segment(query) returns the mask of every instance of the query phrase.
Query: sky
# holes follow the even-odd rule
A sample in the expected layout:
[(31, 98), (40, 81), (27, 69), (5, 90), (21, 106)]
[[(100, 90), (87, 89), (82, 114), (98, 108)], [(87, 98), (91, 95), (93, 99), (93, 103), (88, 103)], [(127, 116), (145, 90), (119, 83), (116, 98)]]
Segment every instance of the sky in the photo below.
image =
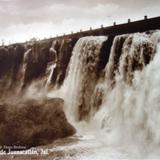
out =
[(80, 30), (80, 29), (85, 30), (89, 29), (91, 26), (93, 29), (102, 26), (111, 26), (115, 20), (117, 24), (126, 23), (129, 17), (132, 21), (143, 19), (144, 15), (148, 15), (148, 18), (160, 16), (160, 0), (0, 0), (0, 43), (4, 42), (6, 43), (23, 42), (31, 39), (32, 38), (42, 39), (45, 38), (53, 37), (57, 35), (61, 35), (71, 33), (71, 31), (76, 32)]

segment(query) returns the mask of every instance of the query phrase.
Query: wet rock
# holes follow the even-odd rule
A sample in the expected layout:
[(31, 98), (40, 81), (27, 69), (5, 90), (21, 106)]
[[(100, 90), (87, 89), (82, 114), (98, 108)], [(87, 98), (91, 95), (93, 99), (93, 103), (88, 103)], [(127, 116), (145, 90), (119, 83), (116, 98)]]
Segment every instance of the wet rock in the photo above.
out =
[(27, 52), (25, 54), (25, 62), (26, 66), (25, 69), (24, 84), (25, 86), (32, 82), (35, 79), (41, 78), (41, 77), (45, 76), (46, 68), (47, 68), (47, 64), (50, 60), (50, 54), (49, 50), (50, 50), (51, 43), (50, 41), (42, 42), (37, 42), (39, 41), (35, 42), (29, 46)]
[(52, 84), (57, 84), (55, 85), (60, 86), (62, 85), (64, 80), (67, 75), (67, 68), (69, 64), (73, 49), (74, 46), (77, 41), (76, 37), (71, 39), (65, 39), (60, 42), (59, 43), (59, 47), (58, 44), (54, 45), (54, 48), (56, 52), (57, 56), (56, 67), (52, 76)]
[(0, 94), (1, 98), (3, 94), (3, 96), (7, 96), (5, 94), (9, 93), (7, 92), (12, 92), (13, 95), (15, 90), (16, 86), (20, 84), (21, 79), (22, 75), (21, 70), (22, 72), (23, 57), (25, 50), (25, 48), (23, 44), (13, 44), (15, 45), (5, 46), (1, 46), (0, 49)]
[(74, 127), (70, 124), (68, 122), (64, 113), (63, 108), (63, 100), (59, 98), (54, 98), (54, 99), (32, 100), (27, 100), (23, 102), (19, 102), (18, 104), (1, 104), (0, 107), (0, 144), (1, 146), (6, 145), (11, 146), (15, 145), (19, 145), (28, 147), (48, 144), (59, 138), (62, 138), (73, 135), (75, 131)]

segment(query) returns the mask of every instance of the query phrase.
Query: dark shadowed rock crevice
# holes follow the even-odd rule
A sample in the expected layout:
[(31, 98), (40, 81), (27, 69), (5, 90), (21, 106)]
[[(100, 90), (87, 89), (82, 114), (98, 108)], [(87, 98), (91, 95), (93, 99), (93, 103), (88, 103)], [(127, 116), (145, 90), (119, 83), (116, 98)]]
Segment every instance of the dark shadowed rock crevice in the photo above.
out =
[(108, 36), (108, 38), (103, 44), (101, 48), (99, 61), (98, 66), (98, 71), (101, 72), (105, 67), (109, 60), (110, 52), (112, 47), (113, 41), (115, 37), (116, 36), (111, 35), (113, 36)]

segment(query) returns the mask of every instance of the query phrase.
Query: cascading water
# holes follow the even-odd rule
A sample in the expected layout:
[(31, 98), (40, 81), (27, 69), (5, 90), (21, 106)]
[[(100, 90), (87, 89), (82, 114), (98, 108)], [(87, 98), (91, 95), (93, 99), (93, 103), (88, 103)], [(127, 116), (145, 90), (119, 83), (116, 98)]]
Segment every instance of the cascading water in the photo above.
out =
[(54, 72), (55, 67), (56, 69), (56, 64), (55, 63), (53, 64), (49, 67), (49, 71), (50, 73), (46, 83), (46, 87), (51, 84), (52, 76)]
[[(160, 122), (159, 117), (160, 112), (159, 108), (160, 104), (159, 100), (160, 96), (159, 92), (160, 72), (159, 74), (160, 32), (158, 31), (147, 33), (138, 33), (119, 36), (116, 36), (113, 43), (109, 60), (103, 72), (106, 72), (104, 77), (103, 74), (96, 76), (96, 69), (98, 65), (100, 50), (103, 42), (108, 39), (105, 37), (89, 37), (81, 38), (77, 43), (74, 49), (69, 68), (69, 72), (62, 88), (66, 89), (65, 95), (63, 96), (69, 108), (70, 116), (74, 116), (77, 119), (82, 120), (83, 115), (89, 121), (85, 122), (75, 123), (77, 127), (77, 132), (82, 135), (93, 134), (96, 140), (103, 144), (101, 147), (108, 146), (108, 145), (120, 148), (130, 154), (129, 158), (142, 158), (153, 153), (153, 149), (151, 148), (157, 146), (157, 150), (159, 147), (160, 137), (159, 126)], [(154, 157), (159, 156), (158, 152), (153, 157)], [(100, 104), (96, 102), (100, 100)], [(98, 106), (94, 106), (95, 103)], [(98, 136), (104, 136), (102, 138)]]
[[(117, 111), (118, 111), (118, 107), (123, 106), (124, 108), (123, 103), (127, 102), (127, 98), (123, 97), (123, 91), (126, 92), (126, 97), (127, 95), (131, 89), (136, 90), (138, 86), (134, 86), (136, 82), (136, 74), (142, 74), (146, 69), (149, 65), (145, 68), (144, 68), (151, 60), (151, 64), (153, 63), (152, 59), (157, 52), (157, 48), (159, 39), (159, 32), (155, 32), (148, 35), (146, 34), (133, 34), (128, 36), (123, 43), (121, 50), (120, 48), (119, 57), (119, 61), (117, 65), (119, 65), (117, 67), (113, 66), (118, 62), (114, 62), (118, 59), (113, 59), (115, 52), (114, 53), (116, 46), (117, 43), (113, 43), (112, 49), (109, 62), (106, 66), (105, 71), (106, 76), (103, 82), (103, 83), (107, 83), (105, 87), (104, 86), (105, 93), (104, 97), (103, 98), (103, 104), (101, 107), (101, 108), (106, 110), (111, 109), (115, 109), (114, 107), (112, 108), (112, 106), (116, 106), (113, 104), (115, 103), (117, 107)], [(110, 74), (110, 69), (114, 69), (112, 71), (115, 75), (115, 76), (114, 80)], [(117, 36), (119, 37), (116, 37), (114, 42), (121, 38), (121, 36)], [(113, 87), (111, 84), (112, 81), (115, 81), (115, 85)], [(135, 93), (135, 98), (134, 103), (136, 103), (136, 97), (137, 95)], [(102, 107), (103, 105), (105, 105), (107, 107)], [(145, 79), (146, 82), (149, 79)], [(110, 103), (111, 104), (106, 104), (104, 103)], [(125, 37), (123, 36), (122, 36), (123, 39)], [(106, 86), (109, 88), (105, 88)], [(132, 110), (129, 111), (132, 112)]]
[[(159, 98), (160, 98), (159, 91), (159, 68), (160, 38), (160, 32), (156, 32), (148, 35), (144, 34), (138, 34), (130, 35), (124, 42), (122, 49), (121, 55), (119, 61), (119, 65), (115, 71), (114, 69), (115, 77), (115, 83), (114, 87), (109, 87), (113, 89), (106, 89), (105, 94), (103, 98), (103, 102), (98, 113), (97, 112), (92, 120), (96, 124), (101, 128), (102, 126), (106, 133), (106, 143), (112, 143), (120, 145), (126, 145), (125, 150), (130, 149), (132, 150), (130, 152), (135, 156), (139, 152), (141, 154), (145, 153), (145, 156), (152, 154), (153, 150), (158, 150), (160, 140), (159, 123), (160, 125), (159, 116), (159, 105), (160, 107)], [(113, 63), (108, 63), (106, 70), (106, 74), (108, 73), (108, 68), (114, 68), (110, 66)], [(109, 82), (114, 80), (108, 79), (107, 74), (106, 77), (105, 82), (109, 84)], [(131, 43), (128, 42), (132, 39)], [(157, 155), (159, 151), (157, 151)]]
[(67, 86), (67, 95), (66, 102), (68, 106), (72, 106), (71, 110), (74, 110), (75, 115), (76, 114), (75, 118), (78, 120), (83, 120), (81, 119), (87, 118), (88, 115), (90, 110), (90, 100), (95, 86), (98, 79), (98, 66), (100, 59), (101, 49), (103, 44), (107, 39), (107, 37), (99, 36), (101, 37), (85, 37), (80, 39), (76, 44), (74, 48), (73, 53), (69, 67), (69, 71), (68, 76), (64, 82), (64, 86)]

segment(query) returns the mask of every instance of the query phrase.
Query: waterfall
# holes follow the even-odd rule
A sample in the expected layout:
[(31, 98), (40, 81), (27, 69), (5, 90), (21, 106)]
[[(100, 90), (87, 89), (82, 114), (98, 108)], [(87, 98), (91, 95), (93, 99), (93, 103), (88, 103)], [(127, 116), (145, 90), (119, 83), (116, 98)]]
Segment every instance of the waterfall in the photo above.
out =
[(71, 111), (73, 111), (76, 115), (76, 119), (79, 120), (87, 118), (88, 115), (90, 110), (90, 100), (96, 84), (98, 77), (98, 66), (100, 59), (101, 49), (103, 44), (107, 39), (107, 37), (102, 36), (92, 37), (93, 36), (89, 37), (80, 38), (76, 44), (73, 51), (69, 67), (69, 71), (68, 76), (64, 82), (64, 86), (67, 86), (67, 91), (66, 95), (67, 95), (66, 99), (66, 103), (68, 103), (68, 106), (72, 106)]
[[(104, 92), (102, 100), (102, 103), (98, 112), (96, 112), (92, 118), (92, 123), (96, 123), (98, 128), (100, 128), (105, 131), (106, 135), (107, 135), (106, 140), (109, 143), (115, 142), (119, 144), (132, 144), (134, 143), (144, 147), (146, 145), (152, 144), (156, 145), (160, 143), (160, 136), (159, 127), (160, 121), (159, 117), (160, 111), (160, 96), (159, 92), (160, 80), (160, 69), (159, 71), (160, 63), (159, 61), (160, 57), (160, 31), (156, 31), (148, 34), (143, 33), (139, 33), (123, 36), (117, 36), (115, 39), (113, 44), (109, 61), (105, 69), (105, 79), (101, 83)], [(117, 39), (119, 40), (123, 37), (123, 44), (121, 45), (121, 49), (119, 49), (118, 59), (113, 57), (115, 57), (115, 51), (117, 43)], [(110, 68), (116, 77), (110, 76)], [(115, 64), (119, 66), (114, 67)]]
[(55, 56), (56, 67), (53, 74), (52, 73), (51, 81), (54, 86), (54, 88), (58, 88), (63, 84), (64, 80), (67, 75), (67, 69), (72, 53), (73, 48), (77, 40), (78, 39), (71, 38), (73, 39), (66, 39), (59, 41), (59, 42), (55, 40), (52, 45), (51, 50), (52, 54), (53, 52)]
[[(120, 35), (114, 37), (108, 36), (93, 36), (83, 37), (79, 39), (66, 39), (47, 44), (35, 44), (29, 48), (24, 54), (24, 46), (19, 55), (14, 46), (10, 48), (0, 48), (0, 75), (1, 79), (0, 90), (6, 92), (10, 91), (10, 86), (14, 84), (14, 80), (18, 86), (18, 82), (26, 86), (26, 91), (32, 98), (40, 95), (51, 97), (59, 97), (64, 99), (65, 104), (64, 108), (69, 119), (74, 120), (73, 122), (78, 132), (81, 130), (82, 134), (86, 134), (84, 129), (87, 125), (87, 132), (93, 132), (98, 140), (100, 131), (103, 133), (103, 141), (105, 145), (116, 144), (129, 146), (133, 144), (151, 149), (153, 145), (159, 146), (160, 142), (160, 88), (160, 31), (157, 30), (144, 33), (136, 33)], [(54, 86), (49, 88), (45, 89), (50, 84)], [(34, 85), (39, 87), (34, 89)], [(12, 56), (10, 52), (14, 53)]]
[[(111, 47), (110, 56), (108, 62), (99, 75), (97, 71), (99, 63), (99, 56), (101, 53), (102, 44), (107, 41), (107, 37), (96, 36), (94, 37), (86, 37), (79, 39), (74, 48), (69, 67), (69, 72), (62, 88), (66, 90), (63, 97), (68, 107), (69, 116), (73, 116), (77, 120), (87, 120), (86, 122), (87, 128), (92, 128), (93, 133), (94, 132), (102, 130), (105, 135), (105, 143), (110, 144), (126, 145), (133, 144), (143, 146), (147, 145), (149, 150), (151, 145), (158, 145), (160, 142), (160, 137), (159, 126), (160, 122), (159, 118), (160, 110), (160, 96), (159, 92), (160, 80), (160, 65), (159, 61), (160, 57), (160, 31), (153, 31), (155, 32), (143, 33), (138, 33), (116, 36)], [(83, 125), (80, 127), (77, 123), (77, 130), (81, 130), (83, 135)]]

